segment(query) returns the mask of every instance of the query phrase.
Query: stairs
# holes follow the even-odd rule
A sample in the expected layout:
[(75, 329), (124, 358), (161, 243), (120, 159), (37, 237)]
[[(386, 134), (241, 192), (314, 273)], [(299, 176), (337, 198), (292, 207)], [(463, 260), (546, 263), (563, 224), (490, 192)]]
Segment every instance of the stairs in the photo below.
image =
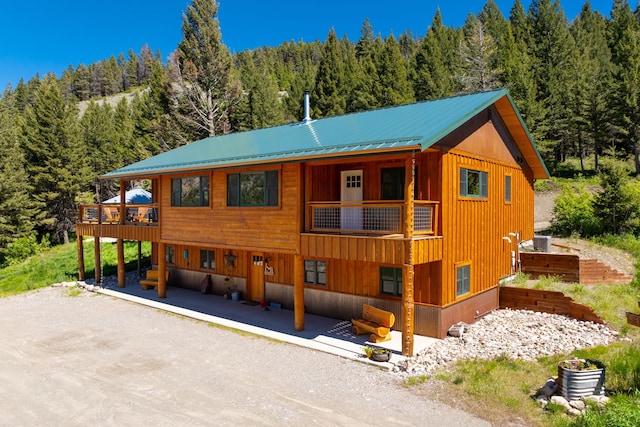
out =
[(579, 266), (579, 275), (581, 284), (595, 284), (599, 283), (618, 284), (630, 283), (633, 279), (633, 277), (618, 271), (605, 264), (594, 259), (580, 259)]

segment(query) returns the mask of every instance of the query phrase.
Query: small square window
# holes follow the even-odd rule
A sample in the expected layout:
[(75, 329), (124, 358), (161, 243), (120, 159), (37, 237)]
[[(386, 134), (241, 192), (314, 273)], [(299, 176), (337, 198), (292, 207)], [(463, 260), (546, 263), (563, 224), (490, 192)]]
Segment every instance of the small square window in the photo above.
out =
[(316, 260), (304, 260), (305, 278), (305, 283), (313, 284), (318, 285), (326, 285), (326, 261)]
[(380, 290), (381, 294), (397, 296), (402, 296), (402, 268), (384, 267), (380, 267)]
[(456, 296), (461, 296), (466, 294), (470, 292), (470, 265), (465, 265), (457, 268), (456, 271)]
[(215, 251), (211, 250), (204, 250), (200, 249), (200, 268), (208, 270), (215, 270), (216, 267), (215, 262)]

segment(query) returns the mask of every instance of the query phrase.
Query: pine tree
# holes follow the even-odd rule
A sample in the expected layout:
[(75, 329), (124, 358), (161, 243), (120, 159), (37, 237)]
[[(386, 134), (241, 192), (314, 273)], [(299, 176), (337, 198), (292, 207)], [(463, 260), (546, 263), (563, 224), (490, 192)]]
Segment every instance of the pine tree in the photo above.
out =
[(595, 158), (595, 171), (599, 169), (599, 158), (609, 144), (608, 137), (610, 128), (609, 123), (611, 119), (609, 100), (612, 96), (612, 79), (611, 54), (607, 43), (605, 18), (597, 12), (593, 12), (587, 0), (578, 18), (573, 22), (571, 30), (577, 45), (582, 47), (577, 50), (573, 90), (570, 94), (570, 114), (573, 119), (573, 136), (576, 140), (582, 170), (585, 170), (584, 158), (593, 152)]
[(612, 105), (616, 113), (614, 121), (617, 140), (624, 146), (622, 147), (633, 155), (636, 175), (640, 175), (640, 34), (640, 29), (637, 21), (626, 0), (615, 0), (612, 12), (612, 19), (609, 26), (609, 37), (613, 63), (616, 68), (615, 77), (617, 85)]
[(329, 33), (325, 45), (325, 49), (319, 64), (316, 79), (315, 90), (312, 94), (312, 105), (314, 116), (321, 117), (340, 115), (346, 113), (346, 105), (347, 99), (345, 82), (346, 78), (343, 66), (343, 59), (339, 44), (333, 27)]
[(0, 99), (0, 156), (3, 160), (0, 164), (0, 266), (7, 265), (7, 253), (13, 243), (22, 238), (28, 238), (35, 235), (34, 228), (41, 219), (37, 204), (30, 196), (32, 191), (27, 174), (24, 169), (24, 157), (19, 145), (19, 132), (21, 119), (15, 104), (15, 97), (7, 90)]
[(218, 6), (216, 0), (193, 0), (183, 17), (183, 38), (170, 64), (172, 71), (172, 78), (180, 89), (172, 91), (172, 95), (178, 107), (173, 113), (185, 128), (190, 128), (194, 138), (201, 138), (231, 132), (229, 117), (231, 107), (239, 100), (241, 93), (240, 84), (234, 70), (231, 55), (221, 39), (221, 34), (217, 18)]
[(398, 44), (394, 36), (390, 35), (384, 40), (383, 47), (379, 55), (376, 56), (375, 65), (378, 72), (378, 83), (377, 87), (378, 91), (377, 100), (379, 105), (384, 106), (391, 106), (405, 104), (415, 101), (412, 87), (408, 77), (408, 73), (406, 64), (403, 58)]
[(460, 46), (460, 52), (462, 67), (462, 73), (456, 76), (460, 83), (463, 93), (471, 93), (496, 89), (502, 85), (499, 80), (500, 74), (500, 70), (496, 68), (497, 62), (497, 45), (481, 20), (471, 13), (462, 29), (463, 30), (464, 38)]
[(41, 236), (52, 231), (54, 242), (68, 242), (68, 233), (74, 228), (77, 217), (76, 199), (84, 195), (89, 179), (89, 172), (86, 161), (86, 156), (77, 120), (77, 111), (75, 107), (65, 102), (56, 79), (54, 75), (47, 75), (36, 92), (33, 104), (27, 107), (22, 133), (22, 144), (25, 155), (26, 169), (33, 187), (33, 198), (44, 206), (46, 217), (44, 224), (38, 228)]
[(418, 46), (413, 62), (412, 80), (415, 97), (418, 101), (441, 98), (454, 94), (456, 90), (453, 80), (457, 67), (453, 58), (457, 56), (457, 38), (454, 31), (443, 26), (440, 10), (438, 9), (424, 39)]

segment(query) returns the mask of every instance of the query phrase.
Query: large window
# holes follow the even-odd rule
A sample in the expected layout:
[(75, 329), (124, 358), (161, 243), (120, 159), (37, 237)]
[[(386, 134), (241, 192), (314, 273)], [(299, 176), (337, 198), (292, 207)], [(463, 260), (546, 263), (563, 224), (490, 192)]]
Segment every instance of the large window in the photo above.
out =
[(201, 269), (211, 270), (215, 270), (216, 266), (215, 261), (215, 251), (211, 250), (204, 250), (200, 249), (200, 265)]
[(305, 276), (305, 283), (320, 285), (326, 285), (326, 261), (316, 260), (304, 260)]
[(472, 267), (468, 264), (456, 268), (456, 296), (461, 296), (470, 292), (470, 267)]
[(231, 174), (227, 174), (227, 206), (278, 206), (278, 171), (265, 171), (263, 172), (250, 172)]
[(402, 268), (384, 267), (380, 267), (380, 292), (387, 295), (400, 296), (402, 295)]
[(460, 170), (460, 196), (469, 197), (488, 198), (488, 174), (489, 173), (462, 168)]
[(172, 196), (171, 205), (174, 206), (190, 207), (203, 206), (209, 206), (210, 181), (209, 176), (192, 176), (194, 177), (172, 178)]

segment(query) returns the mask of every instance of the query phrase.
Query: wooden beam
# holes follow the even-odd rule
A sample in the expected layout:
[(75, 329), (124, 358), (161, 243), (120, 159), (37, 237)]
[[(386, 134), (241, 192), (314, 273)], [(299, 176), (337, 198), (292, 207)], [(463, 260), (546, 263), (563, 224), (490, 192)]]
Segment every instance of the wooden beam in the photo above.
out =
[(124, 255), (124, 240), (120, 238), (117, 241), (117, 266), (118, 288), (122, 288), (126, 287), (125, 264)]
[(142, 242), (138, 240), (137, 245), (137, 249), (138, 247), (137, 254), (137, 270), (138, 278), (142, 277), (141, 276), (142, 264), (141, 266), (142, 260)]
[(296, 254), (294, 257), (294, 327), (296, 331), (303, 331), (305, 327), (304, 322), (305, 321), (304, 316), (305, 309), (304, 308), (304, 261), (301, 255)]
[(78, 280), (82, 281), (85, 280), (85, 274), (84, 255), (83, 240), (83, 236), (78, 233), (76, 237), (77, 243), (78, 266)]
[(414, 207), (415, 153), (412, 153), (407, 159), (405, 163), (405, 184), (404, 193), (405, 203), (404, 228), (403, 232), (405, 240), (405, 251), (404, 262), (402, 272), (402, 311), (403, 317), (402, 340), (402, 353), (406, 356), (413, 356), (414, 348), (414, 322), (415, 324), (414, 292), (413, 237), (414, 231)]
[(158, 260), (158, 290), (157, 290), (159, 298), (166, 298), (166, 290), (167, 286), (166, 273), (166, 244), (163, 242), (158, 242), (158, 252), (157, 256)]

